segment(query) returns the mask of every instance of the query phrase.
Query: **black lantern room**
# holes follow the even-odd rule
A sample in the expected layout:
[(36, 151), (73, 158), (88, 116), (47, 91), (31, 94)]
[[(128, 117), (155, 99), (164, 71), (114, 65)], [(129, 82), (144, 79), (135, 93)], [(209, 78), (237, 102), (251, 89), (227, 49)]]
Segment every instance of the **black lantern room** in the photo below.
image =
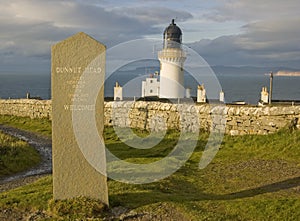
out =
[(173, 19), (172, 18), (172, 23), (165, 29), (163, 37), (164, 37), (164, 49), (169, 48), (181, 48), (182, 38), (182, 32), (180, 28), (175, 24), (175, 20)]

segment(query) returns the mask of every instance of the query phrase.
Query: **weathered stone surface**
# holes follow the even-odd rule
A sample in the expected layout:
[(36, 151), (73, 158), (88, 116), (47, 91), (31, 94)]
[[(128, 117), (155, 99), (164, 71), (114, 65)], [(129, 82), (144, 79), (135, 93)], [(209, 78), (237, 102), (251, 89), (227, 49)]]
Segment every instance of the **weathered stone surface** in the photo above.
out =
[[(89, 103), (89, 97), (94, 96), (85, 90), (80, 93), (75, 93), (77, 88), (77, 92), (84, 89), (86, 82), (91, 78), (98, 80), (103, 83), (105, 74), (105, 46), (90, 37), (84, 33), (79, 33), (57, 44), (52, 47), (52, 106), (53, 110), (52, 115), (53, 175), (53, 191), (55, 199), (68, 199), (83, 196), (101, 200), (103, 203), (108, 204), (108, 199), (107, 178), (95, 169), (87, 160), (79, 146), (73, 128), (74, 124), (72, 117), (74, 117), (74, 112), (78, 112), (83, 113), (95, 111), (95, 117), (97, 120), (97, 128), (100, 135), (103, 131), (103, 126), (104, 122), (103, 117), (104, 96), (103, 87), (95, 98), (97, 102)], [(77, 127), (81, 127), (81, 133), (88, 133), (84, 135), (87, 139), (86, 145), (90, 145), (88, 137), (91, 135), (85, 130), (86, 126), (81, 122)], [(84, 74), (87, 74), (88, 78), (83, 78)], [(93, 62), (97, 59), (96, 66)], [(106, 165), (105, 161), (100, 164)], [(105, 159), (105, 153), (103, 158)]]
[(23, 99), (15, 99), (1, 100), (0, 98), (0, 115), (10, 115), (22, 117), (39, 118), (47, 118), (51, 119), (52, 115), (52, 104), (51, 100), (45, 100)]

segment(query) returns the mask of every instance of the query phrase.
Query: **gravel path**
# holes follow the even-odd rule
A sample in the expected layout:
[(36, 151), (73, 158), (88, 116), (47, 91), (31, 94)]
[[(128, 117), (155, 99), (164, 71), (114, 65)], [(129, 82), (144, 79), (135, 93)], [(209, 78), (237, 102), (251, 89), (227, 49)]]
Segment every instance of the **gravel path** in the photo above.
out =
[(8, 126), (0, 125), (0, 131), (12, 136), (16, 137), (22, 140), (27, 142), (29, 145), (33, 147), (38, 151), (42, 158), (41, 163), (37, 166), (26, 171), (6, 177), (0, 180), (0, 192), (6, 191), (32, 182), (36, 180), (42, 176), (46, 174), (52, 174), (52, 146), (51, 139), (43, 136), (37, 135), (33, 133), (14, 128)]

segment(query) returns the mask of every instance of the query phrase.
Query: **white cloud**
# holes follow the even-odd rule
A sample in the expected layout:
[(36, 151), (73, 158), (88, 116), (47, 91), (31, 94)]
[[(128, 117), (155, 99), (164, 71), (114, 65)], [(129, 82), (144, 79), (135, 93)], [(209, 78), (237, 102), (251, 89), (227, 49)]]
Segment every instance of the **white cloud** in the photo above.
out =
[(296, 0), (288, 0), (284, 1), (280, 0), (263, 0), (265, 1), (257, 0), (221, 0), (217, 6), (211, 11), (205, 14), (207, 17), (220, 22), (230, 20), (242, 20), (248, 22), (267, 20), (278, 19), (280, 18), (285, 19), (298, 18), (299, 16), (300, 1)]
[(198, 1), (192, 0), (182, 1), (176, 0), (172, 1), (144, 0), (123, 1), (97, 0), (13, 0), (9, 1), (0, 0), (0, 63), (14, 64), (19, 63), (30, 65), (30, 61), (37, 63), (42, 60), (50, 63), (50, 49), (51, 45), (68, 37), (80, 31), (86, 32), (109, 47), (122, 42), (147, 36), (161, 36), (165, 26), (169, 23), (171, 18), (178, 17), (177, 22), (184, 32), (184, 39), (200, 39), (204, 36), (212, 36), (213, 40), (203, 40), (193, 45), (211, 64), (238, 65), (272, 65), (277, 63), (300, 67), (299, 43), (300, 35), (299, 27), (300, 18), (298, 10), (300, 6), (300, 1), (292, 0), (283, 1), (275, 0), (260, 1), (256, 0), (226, 0)]
[(258, 65), (263, 66), (268, 65), (277, 66), (288, 65), (296, 67), (297, 65), (299, 68), (300, 50), (299, 40), (300, 38), (300, 31), (297, 27), (300, 21), (300, 17), (298, 20), (290, 20), (270, 21), (258, 22), (244, 26), (244, 33), (243, 34), (220, 37), (212, 40), (201, 41), (191, 45), (194, 48), (212, 64), (233, 65)]
[(193, 18), (192, 14), (187, 12), (183, 10), (176, 10), (170, 9), (163, 7), (140, 7), (128, 8), (124, 7), (126, 8), (119, 8), (112, 11), (125, 16), (138, 19), (144, 22), (149, 25), (154, 24), (161, 24), (166, 22), (167, 21), (168, 22), (173, 18), (177, 17), (179, 22), (180, 21), (185, 21), (185, 20)]
[(0, 62), (10, 63), (12, 64), (24, 62), (17, 59), (31, 60), (31, 57), (50, 60), (50, 51), (51, 45), (68, 37), (80, 31), (84, 31), (99, 40), (108, 45), (112, 45), (121, 42), (135, 38), (141, 37), (145, 34), (151, 34), (158, 30), (151, 26), (146, 26), (145, 22), (128, 16), (122, 15), (112, 11), (108, 11), (102, 7), (93, 5), (81, 4), (74, 1), (36, 1), (38, 0), (26, 1), (17, 0), (9, 2), (5, 1), (0, 1), (1, 6), (0, 11)]
[[(49, 42), (43, 47), (48, 47), (49, 44), (62, 39), (68, 35), (81, 31), (85, 31), (106, 44), (111, 45), (128, 40), (142, 37), (146, 35), (158, 33), (162, 31), (153, 26), (161, 23), (167, 17), (171, 17), (172, 14), (179, 14), (182, 19), (192, 18), (190, 14), (181, 10), (177, 11), (164, 8), (141, 8), (137, 9), (131, 8), (124, 8), (124, 10), (110, 10), (98, 5), (83, 3), (85, 4), (74, 1), (45, 1), (35, 0), (29, 1), (19, 0), (15, 0), (8, 3), (2, 1), (1, 4), (5, 7), (1, 7), (0, 26), (1, 30), (0, 39), (5, 44), (9, 41), (13, 40), (16, 44), (20, 46), (21, 41), (29, 43), (24, 45), (23, 49), (29, 51), (34, 51), (33, 48), (40, 51), (42, 50), (32, 46), (37, 43), (35, 40)], [(39, 45), (41, 48), (44, 45)]]
[[(105, 44), (109, 47), (129, 40), (141, 38), (155, 34), (161, 34), (162, 30), (156, 26), (164, 22), (168, 22), (176, 14), (182, 21), (193, 17), (182, 9), (177, 10), (167, 8), (163, 6), (151, 7), (140, 7), (136, 9), (135, 5), (124, 7), (108, 7), (113, 2), (104, 0), (102, 1), (79, 1), (67, 0), (63, 1), (57, 0), (16, 0), (8, 1), (0, 0), (0, 63), (7, 65), (11, 64), (12, 69), (17, 63), (28, 64), (30, 67), (30, 62), (35, 61), (46, 61), (50, 64), (50, 49), (52, 45), (78, 32), (83, 31)], [(114, 3), (116, 5), (123, 5), (123, 1), (118, 4), (119, 1)]]

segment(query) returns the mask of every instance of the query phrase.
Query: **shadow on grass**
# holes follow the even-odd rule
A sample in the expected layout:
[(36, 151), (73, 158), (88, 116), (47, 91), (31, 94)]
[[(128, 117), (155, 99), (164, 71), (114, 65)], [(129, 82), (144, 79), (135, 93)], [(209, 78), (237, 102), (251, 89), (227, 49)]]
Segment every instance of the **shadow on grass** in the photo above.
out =
[[(140, 149), (128, 146), (123, 143), (116, 143), (118, 142), (110, 143), (106, 143), (105, 145), (106, 147), (113, 155), (122, 160), (140, 158), (163, 158), (167, 156), (173, 151), (175, 146), (178, 144), (178, 140), (172, 139), (164, 139), (163, 141), (159, 142), (159, 144), (151, 148), (147, 149)], [(196, 144), (193, 153), (198, 152), (202, 152), (204, 149), (207, 142), (207, 141), (201, 139), (196, 141), (191, 139), (187, 141), (184, 145), (181, 144), (178, 148), (179, 149), (183, 149), (183, 146), (187, 146), (188, 147), (191, 143), (192, 145)], [(137, 145), (143, 146), (142, 142)]]
[(219, 196), (221, 200), (222, 199), (226, 199), (225, 200), (242, 198), (251, 197), (262, 194), (276, 192), (282, 190), (284, 190), (300, 186), (300, 177), (297, 177), (289, 179), (279, 182), (278, 182), (271, 184), (265, 185), (260, 187), (247, 190), (245, 190), (229, 194), (221, 196)]
[(271, 193), (300, 186), (300, 177), (297, 177), (274, 183), (255, 188), (232, 193), (223, 195), (217, 195), (204, 193), (201, 188), (197, 187), (192, 183), (185, 181), (180, 180), (172, 179), (170, 183), (172, 185), (181, 185), (173, 190), (171, 186), (164, 186), (158, 183), (149, 185), (143, 189), (146, 191), (134, 192), (135, 193), (126, 192), (119, 194), (114, 194), (110, 195), (111, 202), (113, 206), (122, 205), (126, 205), (133, 208), (143, 206), (150, 204), (161, 202), (176, 202), (181, 203), (186, 201), (190, 202), (193, 201), (216, 200), (232, 200), (258, 196), (259, 195), (267, 193)]

